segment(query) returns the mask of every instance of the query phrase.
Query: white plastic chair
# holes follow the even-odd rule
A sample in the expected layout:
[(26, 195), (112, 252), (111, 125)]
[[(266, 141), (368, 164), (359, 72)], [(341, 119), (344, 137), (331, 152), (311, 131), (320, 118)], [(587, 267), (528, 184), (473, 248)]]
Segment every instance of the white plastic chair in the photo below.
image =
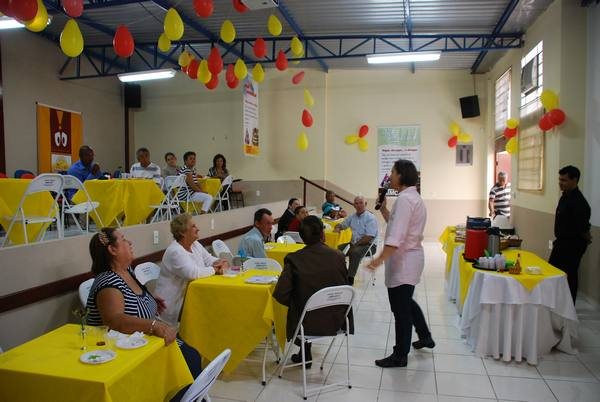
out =
[(134, 272), (136, 278), (143, 286), (150, 281), (158, 279), (161, 270), (160, 266), (152, 262), (147, 262), (139, 264), (135, 267)]
[(92, 286), (94, 281), (94, 277), (83, 282), (79, 285), (79, 290), (78, 290), (81, 303), (84, 308), (86, 307), (88, 297)]
[(294, 241), (294, 243), (298, 243), (303, 244), (304, 242), (299, 233), (299, 232), (288, 231), (283, 233), (283, 236), (287, 236), (291, 237)]
[[(191, 204), (196, 215), (199, 215), (200, 213), (197, 207), (197, 202), (191, 201), (191, 196), (194, 192), (190, 189), (188, 189), (186, 196), (184, 200), (180, 200), (178, 197), (179, 192), (185, 190), (184, 187), (187, 188), (187, 181), (186, 183), (187, 176), (184, 174), (177, 176), (181, 182), (178, 181), (177, 184), (173, 185), (175, 201), (181, 210), (181, 204), (185, 205), (184, 211), (189, 213), (189, 205)], [(167, 179), (173, 176), (167, 176), (166, 180)], [(165, 182), (165, 185), (168, 186), (167, 182)]]
[(213, 212), (219, 211), (223, 211), (223, 202), (226, 202), (229, 210), (231, 209), (230, 199), (229, 195), (230, 191), (233, 181), (233, 176), (229, 175), (222, 181), (221, 186), (215, 198), (216, 203)]
[[(282, 235), (277, 239), (277, 243), (284, 244), (296, 244), (296, 242), (293, 237), (292, 237), (288, 235)], [(291, 232), (286, 232), (289, 233)]]
[[(80, 232), (85, 233), (89, 233), (89, 214), (94, 211), (99, 207), (100, 203), (92, 200), (84, 186), (77, 177), (70, 175), (63, 175), (62, 203), (61, 214), (62, 232), (64, 235), (65, 219), (65, 214), (70, 214)], [(82, 191), (86, 198), (84, 202), (78, 204), (72, 205), (65, 194), (65, 190), (71, 190)], [(86, 220), (85, 231), (82, 229), (76, 216), (80, 214), (85, 214)], [(96, 217), (99, 228), (104, 226), (100, 217), (96, 212)]]
[[(293, 336), (292, 341), (288, 343), (284, 357), (280, 365), (278, 378), (281, 378), (285, 368), (301, 365), (303, 374), (303, 398), (306, 400), (309, 394), (317, 393), (325, 389), (342, 385), (351, 388), (350, 377), (350, 365), (349, 324), (348, 315), (356, 295), (355, 291), (351, 286), (344, 285), (324, 288), (314, 293), (306, 303)], [(307, 389), (306, 368), (306, 362), (305, 341), (312, 341), (331, 336), (312, 336), (304, 332), (303, 322), (305, 317), (308, 312), (328, 307), (346, 305), (347, 307), (345, 314), (345, 329), (340, 328), (336, 334), (332, 336), (332, 340), (323, 358), (320, 368), (323, 370), (325, 361), (332, 347), (336, 337), (343, 334), (346, 341), (347, 355), (347, 381), (342, 383), (337, 383), (314, 388), (309, 390)], [(302, 362), (288, 365), (286, 364), (295, 339), (299, 337), (301, 345), (301, 352)]]
[(149, 207), (156, 210), (151, 220), (152, 223), (165, 219), (169, 221), (171, 220), (173, 215), (180, 214), (181, 210), (177, 196), (178, 190), (183, 186), (185, 186), (185, 175), (180, 175), (178, 176), (167, 176), (164, 181), (164, 186), (166, 190), (166, 195), (162, 202), (158, 205), (150, 205)]
[[(13, 216), (7, 216), (6, 219), (10, 219), (10, 223), (6, 231), (6, 235), (1, 247), (5, 247), (9, 240), (9, 235), (15, 224), (21, 224), (24, 236), (25, 244), (29, 244), (28, 234), (26, 228), (27, 224), (41, 224), (57, 222), (58, 237), (62, 239), (62, 229), (60, 215), (58, 205), (58, 199), (63, 187), (63, 177), (58, 174), (42, 174), (32, 180), (25, 191)], [(53, 202), (46, 216), (42, 216), (26, 215), (23, 207), (25, 201), (30, 194), (46, 192), (55, 193), (53, 196)], [(46, 230), (40, 230), (35, 242), (43, 240)]]
[(220, 257), (222, 253), (226, 253), (232, 255), (231, 251), (224, 241), (218, 239), (212, 242), (212, 246), (213, 254), (217, 257), (221, 258)]
[(204, 400), (210, 402), (210, 397), (208, 396), (208, 392), (215, 382), (218, 376), (226, 364), (230, 357), (231, 353), (231, 349), (225, 349), (222, 353), (217, 356), (201, 373), (194, 381), (182, 397), (181, 402), (191, 402)]
[(252, 269), (257, 270), (274, 271), (281, 272), (282, 268), (278, 261), (270, 258), (250, 258), (244, 262), (242, 267), (242, 271), (245, 272)]

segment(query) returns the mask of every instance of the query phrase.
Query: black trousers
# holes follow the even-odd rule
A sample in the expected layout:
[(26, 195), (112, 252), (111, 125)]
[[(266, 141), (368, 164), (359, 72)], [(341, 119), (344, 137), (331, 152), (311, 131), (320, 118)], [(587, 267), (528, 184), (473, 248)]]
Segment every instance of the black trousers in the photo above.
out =
[(553, 244), (553, 248), (549, 259), (549, 263), (565, 272), (567, 274), (567, 278), (571, 294), (574, 303), (576, 300), (578, 285), (578, 269), (582, 258), (587, 248), (587, 243), (583, 242), (570, 242), (557, 239)]
[(412, 297), (414, 293), (414, 286), (406, 284), (392, 288), (388, 288), (388, 295), (392, 312), (395, 320), (395, 339), (394, 354), (398, 356), (407, 356), (410, 350), (412, 337), (412, 328), (414, 324), (419, 339), (426, 339), (432, 337), (421, 309), (417, 303)]
[[(195, 380), (199, 376), (202, 370), (201, 365), (201, 355), (192, 347), (182, 341), (178, 338), (176, 341), (178, 344), (192, 376)], [(169, 402), (180, 402), (183, 396), (190, 386), (191, 384), (186, 386), (181, 389), (171, 398)]]

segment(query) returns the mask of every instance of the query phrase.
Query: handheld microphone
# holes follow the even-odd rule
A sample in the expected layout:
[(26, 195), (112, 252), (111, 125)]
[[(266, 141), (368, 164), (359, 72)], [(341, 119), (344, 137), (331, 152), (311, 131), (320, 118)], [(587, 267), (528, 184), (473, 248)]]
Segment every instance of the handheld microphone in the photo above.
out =
[(382, 184), (382, 185), (383, 186), (378, 189), (378, 198), (376, 202), (375, 209), (375, 210), (379, 210), (381, 208), (383, 201), (384, 201), (389, 188), (390, 188), (390, 182), (389, 180), (385, 180)]

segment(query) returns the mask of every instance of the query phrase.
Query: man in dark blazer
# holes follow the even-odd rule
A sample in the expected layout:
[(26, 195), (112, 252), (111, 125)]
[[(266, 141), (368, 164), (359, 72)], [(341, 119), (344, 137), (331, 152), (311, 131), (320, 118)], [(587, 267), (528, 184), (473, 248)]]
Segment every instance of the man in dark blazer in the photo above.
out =
[(288, 207), (279, 219), (278, 224), (278, 229), (275, 235), (275, 241), (279, 237), (285, 232), (288, 231), (288, 227), (291, 222), (295, 216), (294, 212), (297, 207), (301, 205), (299, 200), (296, 198), (291, 198), (288, 203)]
[[(332, 286), (349, 285), (344, 256), (340, 251), (331, 248), (324, 244), (324, 233), (323, 224), (317, 216), (308, 216), (301, 223), (299, 233), (307, 247), (285, 257), (283, 271), (279, 279), (273, 295), (278, 302), (289, 307), (287, 318), (287, 339), (291, 341), (306, 303), (313, 294), (324, 288)], [(324, 336), (335, 335), (339, 329), (345, 327), (345, 316), (346, 306), (333, 306), (307, 313), (304, 320), (304, 331), (306, 335)], [(306, 343), (305, 348), (307, 368), (311, 367), (311, 343)], [(302, 361), (300, 353), (292, 355), (292, 361), (298, 363)], [(353, 330), (351, 320), (351, 331)]]

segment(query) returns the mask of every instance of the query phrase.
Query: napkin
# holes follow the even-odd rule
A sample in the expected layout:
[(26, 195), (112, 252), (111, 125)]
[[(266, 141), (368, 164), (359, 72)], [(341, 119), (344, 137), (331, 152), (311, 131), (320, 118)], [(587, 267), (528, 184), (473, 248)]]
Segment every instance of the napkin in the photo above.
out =
[(532, 275), (542, 275), (542, 271), (540, 267), (534, 266), (530, 266), (525, 268), (525, 273)]

